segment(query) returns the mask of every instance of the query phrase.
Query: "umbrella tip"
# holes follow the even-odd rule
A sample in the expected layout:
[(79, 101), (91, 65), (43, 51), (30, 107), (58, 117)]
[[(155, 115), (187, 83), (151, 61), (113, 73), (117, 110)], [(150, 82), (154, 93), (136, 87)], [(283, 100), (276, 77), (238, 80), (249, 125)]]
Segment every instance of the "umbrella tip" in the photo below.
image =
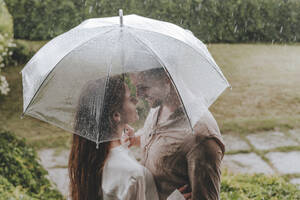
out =
[(119, 9), (120, 25), (121, 28), (123, 25), (123, 10), (121, 9)]

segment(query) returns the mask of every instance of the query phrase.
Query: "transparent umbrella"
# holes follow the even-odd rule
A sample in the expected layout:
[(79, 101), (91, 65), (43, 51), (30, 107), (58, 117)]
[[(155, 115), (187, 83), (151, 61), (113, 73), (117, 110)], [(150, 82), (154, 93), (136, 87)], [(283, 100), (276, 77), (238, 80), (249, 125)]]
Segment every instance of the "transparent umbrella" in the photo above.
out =
[[(50, 41), (37, 52), (21, 71), (23, 84), (23, 115), (28, 115), (62, 128), (70, 132), (78, 134), (97, 143), (117, 139), (121, 136), (105, 134), (105, 126), (102, 122), (105, 117), (109, 117), (109, 111), (103, 106), (113, 107), (113, 97), (106, 95), (114, 91), (120, 93), (113, 84), (117, 84), (120, 80), (125, 82), (128, 88), (134, 87), (134, 81), (130, 79), (130, 74), (136, 74), (154, 69), (163, 69), (173, 85), (187, 117), (191, 128), (196, 124), (204, 110), (208, 108), (226, 88), (230, 86), (226, 79), (203, 43), (194, 36), (191, 32), (171, 23), (152, 19), (136, 15), (127, 15), (123, 17), (121, 9), (120, 16), (113, 17), (88, 19), (69, 31), (56, 37)], [(85, 127), (80, 125), (85, 123)], [(89, 116), (84, 118), (81, 116)]]

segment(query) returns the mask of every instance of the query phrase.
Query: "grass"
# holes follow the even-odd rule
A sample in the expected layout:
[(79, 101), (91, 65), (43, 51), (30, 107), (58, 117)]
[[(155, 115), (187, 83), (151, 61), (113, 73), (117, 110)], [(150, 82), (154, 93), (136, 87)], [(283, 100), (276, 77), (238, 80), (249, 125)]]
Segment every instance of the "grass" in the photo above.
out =
[(234, 174), (230, 174), (225, 171), (222, 176), (221, 199), (240, 200), (261, 200), (265, 199), (270, 200), (283, 200), (281, 199), (290, 200), (300, 200), (300, 191), (293, 185), (288, 183), (285, 177), (272, 176), (268, 176), (259, 174), (251, 175)]
[[(286, 130), (300, 127), (300, 62), (300, 45), (287, 45), (253, 44), (213, 44), (208, 46), (211, 53), (234, 89), (225, 91), (213, 105), (211, 109), (219, 124), (223, 134), (232, 133), (245, 134), (271, 130)], [(13, 131), (19, 136), (26, 137), (29, 143), (33, 144), (36, 148), (57, 147), (68, 147), (71, 134), (53, 126), (30, 117), (25, 117), (22, 121), (20, 117), (22, 110), (22, 93), (21, 76), (18, 72), (25, 66), (17, 66), (4, 69), (5, 74), (11, 87), (11, 91), (8, 96), (1, 99), (0, 110), (0, 128)], [(29, 42), (30, 41), (18, 40), (31, 49), (36, 50), (46, 43), (45, 41)]]
[(300, 125), (300, 72), (300, 44), (286, 45), (254, 44), (238, 44), (234, 45), (226, 44), (207, 45), (209, 49), (216, 61), (231, 84), (234, 89), (225, 91), (213, 105), (211, 109), (219, 124), (222, 132), (226, 133), (230, 132), (247, 133), (269, 130), (277, 128), (285, 129), (298, 128)]

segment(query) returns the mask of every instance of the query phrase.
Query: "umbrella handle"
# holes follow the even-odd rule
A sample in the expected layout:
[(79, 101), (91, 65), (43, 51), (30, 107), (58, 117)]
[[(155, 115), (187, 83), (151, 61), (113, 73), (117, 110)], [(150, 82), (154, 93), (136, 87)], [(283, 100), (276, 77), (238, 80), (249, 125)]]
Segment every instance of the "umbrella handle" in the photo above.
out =
[(120, 27), (123, 27), (123, 10), (121, 9), (119, 9), (120, 23)]

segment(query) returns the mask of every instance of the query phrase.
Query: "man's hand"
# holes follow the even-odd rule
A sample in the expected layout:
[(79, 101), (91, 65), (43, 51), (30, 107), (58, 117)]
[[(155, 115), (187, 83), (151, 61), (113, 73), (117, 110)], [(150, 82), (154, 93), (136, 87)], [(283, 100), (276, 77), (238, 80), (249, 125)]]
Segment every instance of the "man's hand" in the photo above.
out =
[(181, 187), (177, 190), (180, 191), (186, 200), (190, 200), (191, 198), (192, 193), (190, 191), (188, 185), (185, 185)]

